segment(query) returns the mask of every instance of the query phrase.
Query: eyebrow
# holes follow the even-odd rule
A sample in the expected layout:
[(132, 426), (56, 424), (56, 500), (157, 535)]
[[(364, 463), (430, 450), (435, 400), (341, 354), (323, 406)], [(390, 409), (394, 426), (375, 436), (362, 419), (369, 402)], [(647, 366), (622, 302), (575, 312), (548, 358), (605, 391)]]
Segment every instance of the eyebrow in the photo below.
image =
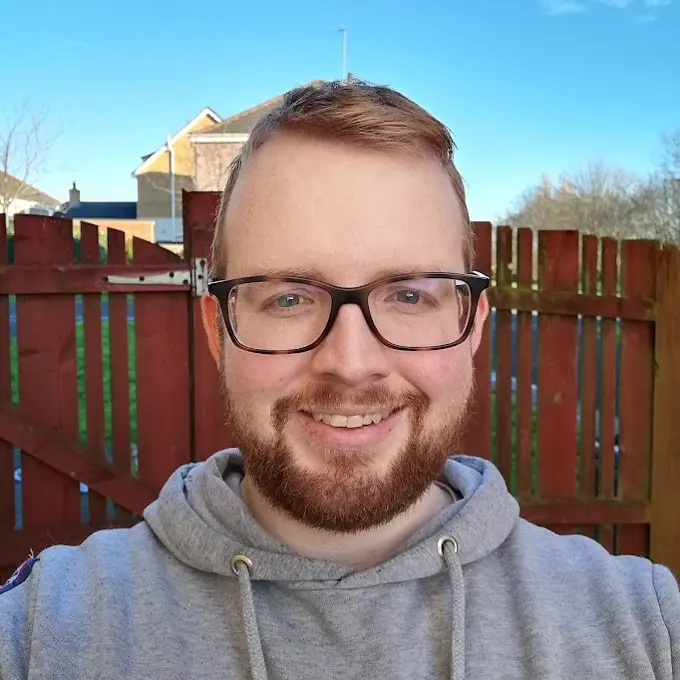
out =
[[(324, 275), (322, 271), (317, 268), (271, 268), (260, 271), (257, 275), (266, 276), (288, 278), (305, 278), (312, 279), (326, 283), (330, 283), (327, 276)], [(451, 272), (439, 266), (433, 267), (415, 267), (395, 268), (393, 267), (381, 269), (375, 272), (369, 283), (394, 276), (420, 274), (424, 272), (435, 273), (457, 273), (452, 271)]]
[(268, 269), (259, 270), (257, 274), (259, 276), (266, 276), (288, 278), (305, 278), (316, 279), (321, 281), (325, 281), (325, 277), (319, 269), (315, 268), (270, 268)]

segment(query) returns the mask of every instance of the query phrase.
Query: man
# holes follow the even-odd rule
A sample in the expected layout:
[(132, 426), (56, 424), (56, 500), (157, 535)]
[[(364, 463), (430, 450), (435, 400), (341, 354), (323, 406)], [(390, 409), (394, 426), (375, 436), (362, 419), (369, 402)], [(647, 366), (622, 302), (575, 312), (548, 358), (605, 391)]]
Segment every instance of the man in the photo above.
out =
[(518, 519), (518, 507), (492, 463), (455, 454), (474, 386), (473, 359), (488, 312), (486, 276), (471, 271), (472, 240), (462, 181), (453, 164), (453, 143), (445, 127), (412, 102), (392, 90), (355, 82), (318, 84), (295, 90), (258, 124), (231, 169), (216, 226), (211, 291), (201, 302), (210, 350), (221, 370), (224, 396), (238, 450), (219, 452), (206, 462), (178, 469), (134, 529), (99, 532), (78, 547), (53, 547), (23, 567), (0, 597), (0, 677), (4, 680), (35, 678), (217, 679), (418, 678), (493, 680), (500, 678), (586, 678), (646, 680), (680, 678), (680, 593), (671, 572), (640, 558), (610, 556), (597, 543), (582, 537), (562, 537)]

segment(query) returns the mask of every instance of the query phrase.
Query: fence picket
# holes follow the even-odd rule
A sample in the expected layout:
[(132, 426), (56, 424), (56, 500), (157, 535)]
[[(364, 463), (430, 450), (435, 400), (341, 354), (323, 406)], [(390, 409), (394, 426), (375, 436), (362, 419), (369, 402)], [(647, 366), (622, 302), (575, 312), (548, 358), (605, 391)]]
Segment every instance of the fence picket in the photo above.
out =
[[(139, 474), (141, 479), (159, 488), (163, 485), (172, 472), (190, 459), (189, 327), (187, 298), (173, 293), (140, 293), (135, 294), (135, 315), (137, 419)], [(134, 238), (133, 243), (133, 264), (182, 264), (182, 258), (149, 242)]]
[[(231, 432), (225, 418), (225, 410), (221, 399), (214, 397), (220, 394), (220, 376), (212, 356), (209, 351), (201, 319), (201, 307), (199, 298), (193, 298), (190, 303), (193, 322), (191, 326), (191, 364), (190, 375), (191, 381), (193, 438), (192, 460), (204, 460), (216, 451), (232, 446)], [(203, 258), (208, 261), (206, 271), (211, 269), (210, 253), (218, 194), (207, 193), (185, 193), (183, 199), (185, 259), (192, 262)]]
[[(495, 390), (496, 420), (495, 424), (496, 450), (496, 465), (510, 487), (511, 481), (513, 420), (512, 363), (512, 327), (513, 317), (512, 310), (497, 309), (495, 313), (496, 317), (496, 341), (494, 350), (496, 361), (496, 381)], [(514, 280), (513, 269), (513, 230), (509, 227), (498, 227), (496, 234), (496, 269), (498, 286), (511, 288)]]
[[(76, 441), (79, 437), (75, 313), (75, 296), (68, 294), (55, 294), (50, 296), (48, 305), (42, 297), (31, 295), (19, 295), (16, 302), (19, 382), (19, 404), (22, 412), (48, 427), (54, 428)], [(58, 522), (79, 523), (81, 518), (79, 483), (47, 467), (27, 454), (21, 453), (23, 528), (47, 527)], [(41, 216), (16, 215), (14, 219), (15, 233), (15, 261), (17, 265), (57, 264), (68, 265), (74, 261), (74, 240), (71, 222)]]
[[(580, 351), (581, 357), (580, 426), (580, 497), (586, 500), (595, 499), (596, 467), (595, 446), (596, 440), (597, 348), (597, 320), (593, 317), (583, 317), (581, 321), (582, 334)], [(596, 295), (599, 277), (598, 272), (598, 256), (599, 242), (597, 236), (585, 235), (582, 239), (582, 289), (584, 294)]]
[(657, 328), (655, 335), (655, 356), (656, 374), (654, 397), (655, 410), (654, 415), (650, 554), (652, 560), (668, 565), (676, 576), (680, 578), (680, 532), (678, 522), (680, 510), (680, 439), (677, 434), (677, 427), (680, 420), (680, 401), (677, 397), (678, 376), (680, 376), (680, 321), (680, 247), (665, 245), (657, 255), (656, 280), (656, 291), (658, 306)]
[[(491, 455), (491, 340), (490, 325), (488, 320), (484, 327), (480, 344), (474, 359), (474, 363), (476, 379), (476, 389), (473, 399), (470, 419), (463, 438), (463, 453), (489, 459)], [(492, 225), (487, 222), (475, 222), (473, 226), (476, 242), (476, 256), (473, 268), (488, 275), (492, 275)]]
[[(650, 480), (652, 441), (654, 350), (653, 326), (643, 323), (621, 320), (621, 354), (619, 428), (619, 460), (620, 478), (618, 496), (624, 500), (646, 502), (650, 497)], [(622, 295), (629, 298), (655, 299), (655, 275), (658, 244), (650, 241), (622, 241)], [(648, 525), (625, 525), (618, 528), (618, 551), (627, 554), (647, 555), (649, 547)]]
[[(538, 419), (539, 441), (539, 487), (541, 497), (555, 499), (574, 497), (576, 490), (577, 439), (576, 434), (577, 412), (577, 349), (578, 330), (576, 317), (555, 317), (542, 315), (539, 319), (539, 377), (538, 394), (539, 408)], [(579, 269), (578, 265), (579, 243), (579, 232), (539, 232), (539, 283), (542, 289), (549, 291), (574, 291), (578, 289)]]

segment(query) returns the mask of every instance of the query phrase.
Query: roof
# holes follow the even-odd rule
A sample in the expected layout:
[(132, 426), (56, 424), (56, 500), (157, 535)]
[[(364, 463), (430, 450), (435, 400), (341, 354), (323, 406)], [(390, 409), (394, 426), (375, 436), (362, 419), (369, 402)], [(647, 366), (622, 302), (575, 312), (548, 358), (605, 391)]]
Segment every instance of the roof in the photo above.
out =
[[(282, 94), (227, 118), (200, 133), (201, 136), (210, 135), (233, 134), (249, 134), (260, 119), (279, 105), (283, 99), (284, 95)], [(324, 81), (319, 80), (313, 80), (306, 85), (314, 85)]]
[[(217, 124), (223, 119), (210, 108), (206, 107), (174, 135), (170, 139), (170, 143), (173, 144), (180, 138), (199, 120), (205, 116), (212, 118)], [(167, 144), (162, 144), (155, 152), (142, 156), (142, 162), (134, 172), (135, 176), (139, 175), (145, 168), (153, 163), (158, 157), (162, 153), (167, 149)]]
[(69, 208), (67, 204), (63, 206), (65, 209), (58, 212), (55, 216), (77, 219), (137, 219), (137, 202), (113, 202), (82, 202)]
[(0, 193), (5, 194), (14, 198), (27, 201), (32, 201), (36, 203), (47, 207), (56, 208), (61, 205), (61, 201), (39, 190), (33, 186), (5, 172), (0, 170)]

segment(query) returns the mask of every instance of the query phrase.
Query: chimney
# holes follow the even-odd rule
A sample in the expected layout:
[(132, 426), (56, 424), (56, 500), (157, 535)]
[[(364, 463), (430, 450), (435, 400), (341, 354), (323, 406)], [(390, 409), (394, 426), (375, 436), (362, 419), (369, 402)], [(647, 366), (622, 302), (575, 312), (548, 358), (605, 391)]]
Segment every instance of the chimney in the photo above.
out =
[(77, 188), (75, 182), (73, 182), (73, 186), (69, 191), (69, 202), (68, 200), (69, 207), (75, 207), (80, 205), (80, 192)]

